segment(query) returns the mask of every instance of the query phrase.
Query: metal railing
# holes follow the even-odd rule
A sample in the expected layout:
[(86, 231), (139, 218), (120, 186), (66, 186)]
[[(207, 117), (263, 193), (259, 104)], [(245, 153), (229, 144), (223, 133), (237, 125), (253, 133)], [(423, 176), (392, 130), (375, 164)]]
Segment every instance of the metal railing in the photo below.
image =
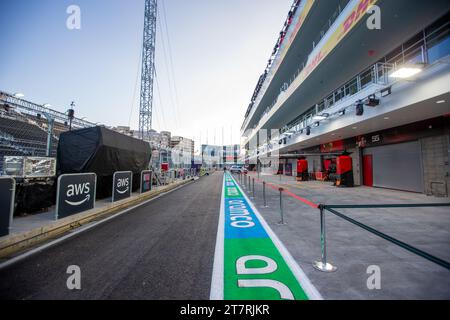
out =
[(444, 260), (430, 254), (411, 245), (397, 239), (378, 230), (366, 225), (361, 222), (349, 217), (338, 211), (335, 209), (370, 209), (393, 208), (414, 208), (437, 207), (450, 207), (450, 203), (429, 203), (425, 204), (389, 204), (367, 205), (319, 205), (321, 229), (321, 260), (313, 262), (313, 266), (318, 270), (325, 272), (334, 272), (337, 268), (327, 261), (327, 255), (326, 229), (325, 222), (325, 212), (327, 211), (338, 217), (347, 221), (371, 233), (396, 245), (412, 253), (450, 270), (450, 262)]
[[(25, 114), (32, 115), (34, 116), (38, 113), (43, 114), (41, 115), (47, 114), (51, 115), (53, 118), (63, 122), (68, 120), (67, 114), (49, 108), (14, 96), (14, 95), (4, 92), (0, 91), (0, 102), (13, 106), (17, 110)], [(95, 126), (96, 124), (77, 118), (72, 119), (72, 125), (76, 127), (85, 128)]]
[[(312, 123), (312, 118), (318, 109), (322, 108), (322, 111), (332, 106), (343, 97), (351, 96), (357, 93), (371, 84), (389, 85), (389, 73), (401, 65), (409, 63), (422, 63), (426, 64), (433, 63), (437, 59), (443, 58), (449, 54), (445, 49), (441, 50), (439, 57), (435, 57), (432, 62), (430, 58), (430, 53), (433, 49), (446, 41), (448, 41), (450, 22), (446, 22), (432, 31), (428, 33), (424, 31), (415, 36), (420, 38), (413, 43), (409, 42), (392, 51), (394, 54), (388, 54), (377, 63), (362, 72), (357, 76), (353, 78), (342, 87), (338, 88), (316, 104), (283, 128), (286, 131), (295, 126), (293, 123), (302, 123), (304, 127)], [(280, 89), (280, 94), (288, 90), (303, 69), (303, 64), (295, 73)], [(267, 106), (260, 118), (255, 126), (256, 129), (277, 103), (280, 95), (277, 95), (273, 102)], [(255, 132), (254, 128), (248, 136), (252, 137)]]
[[(425, 208), (450, 207), (450, 203), (427, 203), (423, 204), (373, 204), (351, 205), (327, 205), (321, 204), (317, 206), (320, 212), (320, 228), (321, 250), (321, 259), (312, 263), (315, 268), (323, 272), (333, 272), (337, 270), (337, 267), (330, 263), (327, 256), (326, 223), (326, 211), (327, 211), (338, 217), (402, 248), (412, 253), (450, 270), (450, 262), (446, 261), (408, 244), (352, 218), (351, 218), (335, 209), (373, 209), (396, 208)], [(250, 176), (238, 172), (236, 179), (247, 194), (253, 193), (252, 199), (256, 201), (256, 194), (254, 184), (255, 180), (260, 180), (252, 178), (253, 184), (250, 184)], [(283, 199), (284, 188), (280, 187), (276, 188), (279, 193), (279, 200), (280, 218), (279, 225), (285, 225)], [(261, 180), (262, 186), (263, 208), (267, 208), (266, 191), (266, 186), (267, 182)]]
[[(283, 84), (279, 90), (279, 94), (275, 98), (271, 104), (267, 106), (260, 118), (257, 125), (254, 127), (257, 127), (261, 121), (270, 111), (276, 104), (281, 94), (282, 94), (289, 89), (291, 85), (297, 78), (301, 73), (307, 65), (310, 56), (313, 51), (320, 41), (327, 33), (337, 19), (338, 18), (349, 1), (345, 1), (344, 3), (338, 5), (336, 9), (319, 32), (316, 38), (312, 41), (312, 45), (311, 52), (307, 56), (302, 63), (300, 63), (294, 72)], [(259, 90), (257, 97), (252, 105), (251, 109), (247, 112), (247, 116), (241, 128), (242, 130), (246, 126), (250, 119), (249, 115), (253, 109), (257, 108), (265, 94), (265, 90), (269, 87), (270, 83), (266, 83), (269, 81), (270, 82), (274, 75), (269, 76), (271, 77), (266, 77), (263, 83), (261, 90)]]

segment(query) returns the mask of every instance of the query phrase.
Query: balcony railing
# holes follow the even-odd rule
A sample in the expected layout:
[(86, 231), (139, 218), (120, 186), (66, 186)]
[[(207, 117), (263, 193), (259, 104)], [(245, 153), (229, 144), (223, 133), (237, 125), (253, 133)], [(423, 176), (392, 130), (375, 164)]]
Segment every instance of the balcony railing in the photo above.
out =
[(393, 68), (390, 64), (377, 63), (362, 72), (342, 86), (335, 90), (309, 109), (304, 113), (295, 119), (286, 126), (280, 130), (282, 134), (288, 131), (299, 131), (314, 123), (314, 116), (322, 114), (337, 104), (348, 100), (352, 100), (352, 97), (371, 86), (375, 85), (374, 91), (379, 89), (379, 88), (388, 86), (390, 83), (389, 75)]
[[(425, 64), (432, 64), (450, 54), (450, 34), (449, 30), (450, 22), (448, 21), (432, 26), (420, 32), (410, 40), (400, 46), (378, 62), (365, 70), (353, 78), (344, 85), (335, 90), (280, 130), (280, 135), (287, 132), (297, 132), (305, 129), (314, 123), (313, 117), (324, 112), (338, 103), (350, 98), (365, 89), (372, 85), (383, 86), (387, 86), (391, 84), (390, 73), (401, 65), (418, 63)], [(258, 123), (254, 129), (257, 128), (277, 102), (278, 98), (266, 109)], [(287, 90), (290, 87), (285, 85), (283, 90)], [(255, 133), (253, 129), (249, 137)]]
[[(277, 102), (280, 95), (289, 88), (294, 81), (300, 74), (307, 65), (308, 60), (309, 56), (320, 41), (325, 35), (340, 15), (345, 7), (349, 2), (351, 0), (344, 0), (336, 9), (327, 21), (325, 25), (322, 27), (314, 41), (312, 42), (312, 46), (311, 51), (303, 62), (299, 64), (297, 68), (294, 72), (284, 84), (280, 87), (279, 92), (280, 92), (275, 99), (265, 110), (260, 118), (261, 119), (270, 111)], [(254, 108), (257, 108), (261, 101), (266, 91), (270, 84), (271, 79), (274, 77), (273, 71), (277, 71), (270, 67), (269, 73), (262, 84), (257, 96), (250, 110), (247, 111), (247, 116), (243, 124), (241, 129), (244, 129), (250, 120), (250, 115)], [(257, 127), (259, 124), (259, 120), (258, 123), (253, 127)], [(275, 59), (278, 59), (278, 55), (277, 55)]]

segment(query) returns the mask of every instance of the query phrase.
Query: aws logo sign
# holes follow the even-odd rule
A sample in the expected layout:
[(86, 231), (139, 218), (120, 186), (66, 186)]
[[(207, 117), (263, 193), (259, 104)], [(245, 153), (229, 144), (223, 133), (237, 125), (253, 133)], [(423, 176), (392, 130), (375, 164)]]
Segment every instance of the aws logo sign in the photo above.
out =
[(66, 217), (94, 208), (96, 195), (95, 196), (96, 186), (96, 175), (93, 173), (89, 173), (85, 174), (73, 174), (61, 175), (58, 179), (56, 214), (56, 219), (60, 219)]
[(122, 179), (118, 179), (116, 187), (116, 191), (120, 194), (124, 194), (128, 192), (129, 190), (130, 185), (130, 181), (129, 178), (124, 178)]
[(131, 196), (132, 182), (132, 172), (117, 172), (114, 174), (113, 181), (112, 202), (118, 201), (127, 198)]
[[(90, 191), (91, 193), (91, 186), (90, 182), (84, 182), (86, 183), (75, 184), (71, 184), (67, 186), (66, 199), (64, 200), (68, 205), (75, 206), (79, 206), (90, 200), (91, 198)], [(78, 198), (83, 198), (82, 200), (76, 201), (72, 201), (72, 199), (80, 199)]]

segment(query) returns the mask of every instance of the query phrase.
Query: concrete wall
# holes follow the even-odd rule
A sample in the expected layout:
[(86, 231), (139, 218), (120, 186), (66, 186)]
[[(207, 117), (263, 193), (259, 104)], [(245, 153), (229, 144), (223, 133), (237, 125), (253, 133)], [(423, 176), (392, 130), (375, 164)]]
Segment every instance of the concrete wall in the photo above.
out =
[[(420, 139), (422, 153), (424, 176), (424, 189), (426, 194), (438, 196), (449, 196), (449, 179), (448, 175), (449, 169), (449, 138), (447, 134), (433, 137)], [(440, 182), (433, 184), (432, 186), (432, 182)]]
[(306, 156), (308, 163), (308, 171), (309, 173), (321, 171), (322, 169), (322, 164), (321, 157), (319, 156), (308, 156), (307, 158)]
[(354, 182), (355, 186), (360, 186), (362, 183), (362, 170), (361, 165), (362, 161), (361, 160), (361, 151), (359, 147), (356, 148), (347, 150), (351, 153), (351, 154), (353, 170)]
[(290, 159), (289, 162), (292, 166), (292, 176), (295, 177), (297, 176), (297, 160), (295, 159)]

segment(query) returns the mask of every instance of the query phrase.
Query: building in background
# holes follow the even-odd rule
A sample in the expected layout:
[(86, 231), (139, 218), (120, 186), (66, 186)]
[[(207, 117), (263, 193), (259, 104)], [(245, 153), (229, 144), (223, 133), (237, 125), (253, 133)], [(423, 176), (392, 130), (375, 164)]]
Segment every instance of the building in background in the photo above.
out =
[(194, 154), (195, 145), (193, 140), (188, 138), (186, 138), (179, 136), (174, 136), (171, 138), (170, 147), (173, 149), (177, 149), (181, 151), (186, 154), (189, 153), (192, 155)]
[(222, 159), (221, 161), (222, 152), (223, 148), (221, 146), (209, 145), (204, 145), (206, 144), (202, 145), (201, 150), (202, 166), (206, 167), (207, 168), (221, 168), (222, 166)]
[(172, 161), (177, 167), (181, 167), (188, 168), (190, 167), (194, 158), (194, 146), (195, 148), (194, 141), (191, 139), (178, 136), (171, 137), (170, 147), (172, 150)]
[(230, 167), (230, 166), (239, 164), (240, 162), (240, 145), (236, 144), (234, 145), (223, 146), (223, 154), (222, 156), (223, 162), (226, 167)]
[(131, 130), (129, 126), (119, 126), (111, 128), (112, 130), (120, 133), (126, 135), (130, 136), (135, 137), (135, 132), (132, 130)]
[(219, 146), (215, 145), (202, 145), (202, 164), (209, 168), (213, 167), (218, 168), (228, 167), (232, 165), (239, 164), (240, 154), (240, 145)]
[(156, 146), (161, 144), (161, 137), (160, 133), (159, 133), (155, 130), (151, 130), (148, 132), (148, 136), (147, 139), (150, 143), (152, 145)]
[[(352, 161), (353, 179), (356, 185), (389, 188), (442, 196), (449, 196), (450, 86), (450, 2), (446, 0), (425, 1), (413, 0), (380, 1), (374, 0), (344, 0), (322, 1), (305, 0), (295, 2), (293, 11), (277, 43), (270, 61), (254, 92), (241, 129), (246, 163), (257, 164), (264, 158), (278, 158), (282, 165), (275, 169), (295, 176), (297, 160), (304, 156), (308, 162), (308, 170), (312, 178), (322, 177), (344, 153), (349, 153)], [(381, 12), (381, 28), (371, 26), (377, 10), (368, 12), (371, 5), (377, 5)]]
[(160, 135), (161, 141), (161, 146), (164, 148), (170, 148), (171, 142), (171, 132), (165, 131), (161, 131)]

